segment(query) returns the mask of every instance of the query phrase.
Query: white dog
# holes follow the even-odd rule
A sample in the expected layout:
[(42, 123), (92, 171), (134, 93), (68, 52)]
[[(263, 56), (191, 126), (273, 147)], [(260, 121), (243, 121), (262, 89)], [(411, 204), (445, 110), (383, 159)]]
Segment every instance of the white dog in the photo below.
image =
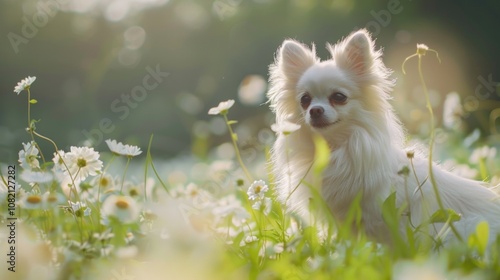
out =
[[(314, 46), (310, 48), (294, 40), (286, 40), (279, 49), (274, 63), (270, 67), (270, 89), (268, 95), (272, 108), (276, 114), (276, 123), (292, 122), (301, 126), (298, 130), (288, 135), (279, 134), (272, 151), (274, 168), (280, 198), (293, 209), (307, 209), (307, 204), (311, 196), (307, 182), (311, 182), (310, 168), (314, 161), (315, 147), (312, 134), (317, 133), (325, 139), (330, 149), (330, 161), (323, 173), (322, 196), (334, 216), (342, 222), (355, 197), (361, 192), (362, 226), (368, 235), (380, 242), (390, 242), (390, 235), (381, 212), (381, 204), (395, 190), (397, 207), (405, 207), (413, 225), (428, 221), (429, 217), (440, 208), (429, 176), (429, 165), (427, 159), (416, 156), (412, 159), (415, 173), (411, 172), (406, 178), (398, 173), (404, 166), (411, 167), (410, 160), (404, 148), (404, 135), (402, 127), (388, 101), (393, 82), (389, 78), (390, 73), (381, 60), (381, 51), (375, 49), (373, 41), (366, 30), (359, 30), (335, 45), (328, 45), (332, 58), (322, 62), (316, 56)], [(488, 221), (490, 230), (490, 243), (500, 231), (500, 205), (499, 196), (479, 182), (461, 178), (434, 165), (432, 169), (444, 208), (450, 208), (461, 215), (461, 219), (453, 224), (457, 231), (464, 239), (473, 232), (480, 221)], [(442, 223), (427, 227), (434, 237), (442, 227)], [(454, 234), (448, 234), (444, 242), (454, 239)]]

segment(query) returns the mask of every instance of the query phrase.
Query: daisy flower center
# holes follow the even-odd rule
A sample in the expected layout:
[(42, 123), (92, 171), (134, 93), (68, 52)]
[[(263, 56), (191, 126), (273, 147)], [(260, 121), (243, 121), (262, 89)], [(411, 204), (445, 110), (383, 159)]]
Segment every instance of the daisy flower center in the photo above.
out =
[(123, 209), (127, 209), (129, 206), (128, 202), (127, 202), (123, 200), (118, 200), (115, 204), (118, 208)]
[(197, 190), (194, 190), (190, 191), (189, 195), (192, 197), (196, 197), (198, 195), (198, 191)]
[(132, 189), (129, 191), (129, 195), (131, 196), (135, 196), (139, 195), (139, 191), (136, 189)]
[(85, 167), (86, 165), (87, 167), (87, 161), (83, 158), (79, 158), (77, 161), (77, 166), (81, 168)]
[(106, 178), (102, 178), (100, 181), (100, 186), (105, 187), (107, 187), (109, 184), (109, 180)]
[(29, 202), (31, 204), (37, 204), (41, 202), (41, 198), (38, 196), (35, 195), (27, 197), (27, 202)]
[(260, 193), (262, 189), (262, 186), (258, 185), (260, 186), (256, 186), (255, 191), (256, 194)]

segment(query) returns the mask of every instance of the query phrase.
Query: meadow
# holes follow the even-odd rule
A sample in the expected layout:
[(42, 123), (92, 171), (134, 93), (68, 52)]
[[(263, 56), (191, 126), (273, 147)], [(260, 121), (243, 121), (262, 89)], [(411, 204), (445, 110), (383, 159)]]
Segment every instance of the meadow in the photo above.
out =
[[(0, 254), (0, 279), (283, 279), (500, 279), (500, 238), (488, 247), (488, 224), (480, 223), (474, 234), (457, 244), (443, 247), (439, 239), (453, 233), (448, 226), (437, 239), (416, 237), (420, 226), (408, 228), (405, 236), (399, 235), (397, 225), (404, 216), (391, 195), (382, 205), (385, 220), (392, 230), (396, 244), (389, 246), (372, 242), (361, 232), (352, 232), (350, 227), (333, 219), (317, 194), (319, 184), (310, 186), (313, 193), (309, 219), (292, 212), (276, 199), (275, 186), (269, 159), (272, 137), (260, 137), (260, 148), (250, 164), (241, 150), (238, 135), (233, 131), (239, 122), (230, 118), (235, 100), (226, 100), (208, 111), (213, 118), (223, 118), (227, 128), (227, 142), (214, 148), (207, 159), (202, 160), (191, 154), (170, 160), (156, 160), (150, 149), (155, 140), (154, 135), (141, 147), (125, 144), (113, 139), (105, 140), (109, 150), (98, 151), (88, 146), (72, 146), (67, 150), (60, 149), (54, 141), (36, 128), (37, 118), (31, 114), (31, 108), (37, 105), (36, 77), (27, 77), (14, 88), (20, 102), (26, 102), (27, 127), (18, 162), (1, 164), (0, 201)], [(460, 122), (461, 102), (456, 94), (449, 94), (445, 102), (444, 127), (435, 127), (433, 118), (429, 137), (424, 140), (409, 136), (409, 141), (419, 141), (430, 147), (429, 154), (459, 175), (479, 180), (493, 188), (500, 183), (499, 164), (494, 136), (481, 141), (476, 132), (466, 135), (451, 128)], [(317, 158), (311, 170), (320, 182), (321, 173), (327, 162), (327, 148), (319, 138), (316, 144)], [(461, 217), (456, 213), (443, 209), (434, 215), (429, 223), (452, 223)], [(352, 223), (360, 223), (360, 205), (353, 202), (347, 219)], [(401, 176), (412, 176), (410, 167), (401, 170)], [(272, 127), (275, 133), (294, 133), (282, 128)], [(41, 150), (40, 142), (50, 143), (51, 149)], [(426, 53), (420, 48), (415, 55), (419, 59)], [(432, 116), (432, 105), (428, 107)]]

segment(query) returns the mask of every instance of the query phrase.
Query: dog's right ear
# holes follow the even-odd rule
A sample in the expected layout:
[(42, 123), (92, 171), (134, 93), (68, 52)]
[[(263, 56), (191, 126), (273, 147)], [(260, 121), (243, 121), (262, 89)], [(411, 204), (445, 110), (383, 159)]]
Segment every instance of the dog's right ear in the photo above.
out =
[(297, 81), (304, 72), (317, 61), (314, 45), (311, 50), (306, 46), (296, 41), (292, 40), (285, 40), (282, 45), (280, 49), (278, 54), (277, 61), (278, 66), (282, 72), (288, 79)]

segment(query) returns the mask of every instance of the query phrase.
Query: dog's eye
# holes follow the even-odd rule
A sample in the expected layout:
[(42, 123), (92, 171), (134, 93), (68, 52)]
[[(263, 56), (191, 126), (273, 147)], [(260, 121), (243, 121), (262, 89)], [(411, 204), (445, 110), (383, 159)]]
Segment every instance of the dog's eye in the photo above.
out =
[(329, 97), (330, 103), (335, 104), (345, 104), (347, 100), (347, 96), (339, 92), (335, 92)]
[(306, 93), (301, 97), (300, 101), (302, 108), (305, 109), (309, 106), (312, 100), (312, 97), (308, 94), (310, 93)]

